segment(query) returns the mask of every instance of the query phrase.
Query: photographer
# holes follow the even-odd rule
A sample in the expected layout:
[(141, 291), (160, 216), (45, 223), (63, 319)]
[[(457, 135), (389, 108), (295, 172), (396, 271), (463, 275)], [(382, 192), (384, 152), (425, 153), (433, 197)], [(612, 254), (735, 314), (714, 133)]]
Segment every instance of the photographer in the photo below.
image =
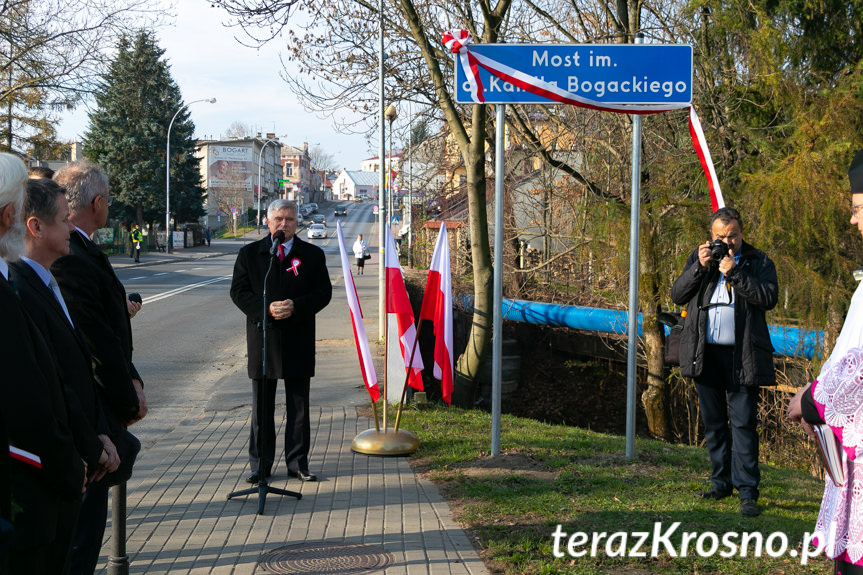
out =
[(776, 384), (772, 356), (773, 350), (764, 313), (776, 305), (778, 294), (777, 276), (774, 264), (766, 254), (743, 241), (743, 226), (740, 214), (732, 208), (721, 208), (712, 215), (710, 222), (711, 242), (706, 242), (696, 248), (687, 260), (684, 271), (671, 288), (671, 298), (677, 305), (686, 305), (687, 312), (680, 345), (681, 375), (694, 378), (712, 469), (712, 488), (699, 495), (703, 498), (719, 500), (732, 495), (734, 487), (739, 491), (741, 513), (747, 517), (761, 514), (757, 504), (759, 484), (757, 418), (759, 387)]

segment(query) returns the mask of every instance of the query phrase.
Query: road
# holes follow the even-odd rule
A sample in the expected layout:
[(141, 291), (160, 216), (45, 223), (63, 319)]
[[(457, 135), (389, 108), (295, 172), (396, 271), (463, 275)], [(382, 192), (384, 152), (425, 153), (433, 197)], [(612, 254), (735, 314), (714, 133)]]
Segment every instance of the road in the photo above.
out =
[[(176, 427), (202, 415), (205, 411), (250, 408), (251, 385), (246, 373), (245, 319), (229, 298), (229, 287), (236, 253), (246, 241), (214, 240), (209, 257), (148, 266), (118, 268), (117, 272), (127, 291), (141, 293), (144, 306), (132, 322), (135, 348), (134, 361), (144, 381), (149, 408), (149, 415), (130, 429), (141, 439), (145, 449), (153, 445)], [(368, 402), (355, 354), (345, 353), (345, 347), (355, 348), (344, 289), (332, 203), (324, 212), (327, 218), (329, 238), (313, 241), (324, 249), (334, 289), (331, 304), (318, 314), (316, 379), (326, 381), (328, 385), (312, 385), (311, 404), (332, 406), (360, 405)], [(371, 202), (349, 204), (347, 216), (341, 218), (349, 259), (353, 263), (350, 247), (357, 233), (362, 233), (369, 243), (372, 253), (376, 253), (377, 234)], [(377, 295), (378, 257), (374, 255), (366, 268), (368, 273), (355, 279), (369, 337), (375, 340), (377, 332)], [(305, 229), (297, 231), (305, 241)]]

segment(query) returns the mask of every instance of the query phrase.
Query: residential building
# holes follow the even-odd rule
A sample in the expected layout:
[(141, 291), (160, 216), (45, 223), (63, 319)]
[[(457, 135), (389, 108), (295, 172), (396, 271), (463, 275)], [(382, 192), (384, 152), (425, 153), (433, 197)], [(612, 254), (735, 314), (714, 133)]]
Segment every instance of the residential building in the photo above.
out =
[(282, 179), (286, 180), (283, 192), (285, 198), (300, 203), (316, 202), (323, 199), (312, 185), (312, 175), (311, 162), (308, 143), (304, 142), (302, 148), (289, 145), (282, 145), (280, 159), (282, 170)]
[(279, 197), (279, 180), (282, 175), (280, 156), (281, 145), (274, 134), (267, 134), (263, 138), (259, 132), (255, 137), (220, 140), (199, 140), (197, 144), (202, 178), (207, 191), (205, 224), (216, 231), (232, 224), (232, 218), (236, 218), (238, 224), (255, 222), (260, 214), (262, 219), (269, 201)]
[(366, 197), (372, 199), (377, 199), (378, 195), (379, 179), (379, 173), (368, 171), (355, 171), (343, 170), (338, 176), (332, 184), (332, 199), (336, 201), (348, 201), (356, 199), (358, 197)]

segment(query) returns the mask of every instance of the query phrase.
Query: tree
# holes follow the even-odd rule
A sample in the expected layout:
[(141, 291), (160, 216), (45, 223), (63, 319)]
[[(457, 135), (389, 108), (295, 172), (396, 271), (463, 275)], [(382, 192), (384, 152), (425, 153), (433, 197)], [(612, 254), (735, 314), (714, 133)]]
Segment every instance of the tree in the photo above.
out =
[(96, 93), (97, 108), (89, 117), (90, 123), (84, 138), (85, 154), (105, 167), (109, 177), (112, 191), (125, 212), (125, 216), (139, 223), (157, 221), (164, 216), (165, 200), (166, 135), (170, 121), (179, 110), (171, 130), (171, 209), (176, 223), (195, 220), (203, 214), (203, 200), (205, 196), (193, 137), (194, 127), (176, 84), (163, 57), (164, 51), (158, 47), (151, 32), (141, 31), (133, 38), (123, 37), (118, 44), (116, 56)]
[(54, 147), (54, 131), (49, 126), (56, 120), (55, 113), (76, 106), (94, 87), (104, 69), (107, 50), (133, 21), (155, 22), (162, 16), (150, 7), (148, 0), (6, 0), (0, 8), (0, 98), (0, 147), (4, 150), (20, 149), (36, 154)]
[(240, 121), (233, 121), (225, 133), (224, 137), (227, 139), (242, 139), (251, 136), (251, 131), (248, 125)]
[(309, 147), (308, 153), (310, 160), (310, 165), (314, 170), (333, 171), (340, 170), (340, 168), (333, 154), (326, 151), (318, 145), (313, 145)]
[[(439, 43), (444, 29), (466, 27), (477, 42), (632, 42), (638, 33), (645, 33), (647, 42), (690, 43), (695, 53), (694, 95), (728, 204), (753, 213), (746, 236), (754, 242), (770, 239), (771, 256), (797, 258), (795, 283), (813, 273), (814, 258), (828, 259), (823, 252), (784, 255), (783, 248), (794, 231), (771, 220), (781, 213), (782, 222), (796, 221), (789, 212), (795, 201), (778, 183), (775, 172), (809, 181), (803, 174), (819, 168), (833, 180), (851, 142), (860, 142), (855, 122), (832, 124), (847, 143), (817, 142), (830, 156), (825, 165), (803, 164), (793, 173), (783, 161), (792, 149), (803, 160), (825, 113), (834, 113), (841, 100), (818, 98), (840, 83), (853, 93), (846, 76), (860, 59), (861, 0), (813, 3), (796, 0), (757, 0), (748, 3), (665, 0), (529, 0), (523, 3), (437, 0), (387, 0), (384, 10), (386, 33), (385, 92), (391, 101), (412, 101), (425, 111), (431, 125), (444, 125), (448, 138), (455, 142), (466, 170), (469, 198), (475, 310), (468, 346), (458, 363), (459, 382), (471, 379), (488, 340), (492, 304), (484, 171), (494, 129), (484, 106), (460, 105), (453, 100), (453, 57)], [(584, 230), (573, 230), (609, 282), (607, 303), (624, 307), (626, 272), (632, 118), (561, 106), (509, 106), (506, 121), (523, 153), (568, 176), (571, 184), (550, 192), (581, 211)], [(661, 306), (670, 304), (667, 292), (692, 248), (705, 239), (709, 206), (704, 178), (689, 139), (684, 111), (644, 118), (641, 183), (642, 209), (640, 291), (650, 388), (643, 398), (652, 434), (668, 437), (660, 332), (653, 318)], [(264, 42), (286, 32), (289, 40), (288, 60), (298, 62), (301, 74), (284, 75), (291, 89), (307, 108), (328, 112), (344, 107), (377, 119), (377, 32), (368, 22), (377, 22), (378, 3), (299, 0), (217, 0), (215, 4), (234, 16), (252, 38)], [(833, 198), (812, 207), (806, 222), (823, 221), (817, 229), (838, 246), (843, 227), (832, 211), (838, 200)], [(831, 282), (836, 282), (835, 264), (823, 263)], [(836, 36), (846, 38), (840, 51), (832, 48)], [(303, 11), (302, 24), (290, 19), (296, 11)], [(816, 309), (817, 296), (813, 294), (808, 305)]]

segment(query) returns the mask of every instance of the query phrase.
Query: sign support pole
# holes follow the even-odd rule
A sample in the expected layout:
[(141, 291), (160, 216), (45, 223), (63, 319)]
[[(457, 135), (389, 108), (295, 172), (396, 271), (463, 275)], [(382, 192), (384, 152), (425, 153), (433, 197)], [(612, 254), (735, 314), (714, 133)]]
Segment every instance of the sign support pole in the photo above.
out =
[(503, 242), (504, 180), (504, 160), (505, 104), (496, 104), (495, 183), (494, 233), (493, 320), (492, 342), (493, 348), (492, 379), (492, 433), (491, 456), (500, 455), (501, 415), (502, 313)]
[[(635, 449), (634, 443), (636, 398), (636, 358), (638, 346), (638, 289), (639, 257), (640, 199), (642, 116), (636, 113), (633, 117), (632, 151), (630, 248), (629, 289), (627, 369), (626, 422), (625, 454), (626, 458), (633, 458)], [(636, 45), (643, 43), (643, 36), (638, 34), (635, 40)]]

